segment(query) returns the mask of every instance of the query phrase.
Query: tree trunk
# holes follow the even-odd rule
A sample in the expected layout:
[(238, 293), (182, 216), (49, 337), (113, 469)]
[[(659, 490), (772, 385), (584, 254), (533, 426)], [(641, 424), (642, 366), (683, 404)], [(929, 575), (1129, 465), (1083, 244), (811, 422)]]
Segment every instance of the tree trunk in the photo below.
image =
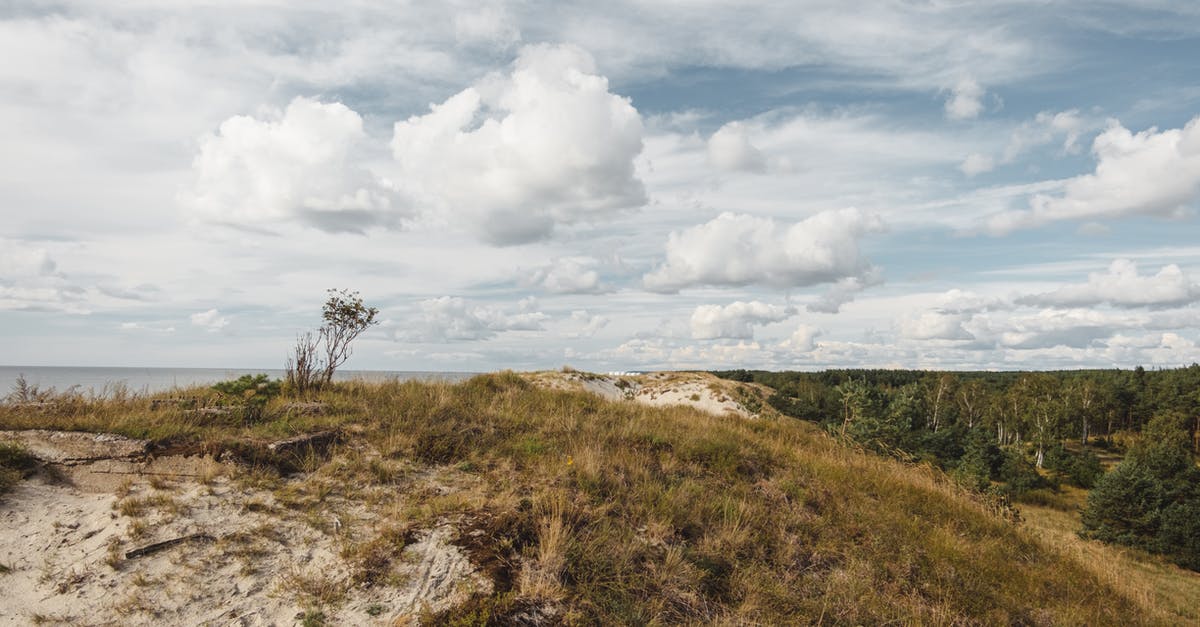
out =
[(939, 413), (941, 401), (945, 390), (945, 386), (943, 381), (939, 380), (938, 385), (938, 389), (935, 397), (932, 422), (933, 424), (933, 432), (936, 433), (939, 427)]
[(844, 418), (841, 430), (841, 435), (844, 437), (846, 433), (847, 427), (850, 421), (850, 404), (848, 396), (843, 399), (844, 413)]

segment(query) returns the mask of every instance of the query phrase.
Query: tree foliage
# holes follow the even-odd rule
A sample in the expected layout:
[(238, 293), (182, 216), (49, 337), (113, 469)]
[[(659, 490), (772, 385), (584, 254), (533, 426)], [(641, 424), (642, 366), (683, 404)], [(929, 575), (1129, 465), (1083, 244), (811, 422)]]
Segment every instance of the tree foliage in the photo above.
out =
[[(855, 420), (872, 418), (868, 415), (851, 415), (851, 422), (845, 422), (845, 394), (852, 387), (869, 389), (876, 407), (892, 415), (916, 412), (897, 433), (900, 448), (919, 446), (922, 441), (936, 444), (941, 440), (922, 436), (956, 425), (970, 429), (991, 429), (1001, 447), (1032, 443), (1035, 462), (1040, 448), (1043, 460), (1049, 448), (1066, 437), (1074, 437), (1085, 447), (1110, 438), (1115, 434), (1140, 432), (1152, 415), (1172, 411), (1193, 417), (1189, 427), (1194, 449), (1200, 451), (1200, 364), (1184, 368), (1157, 370), (1083, 370), (1048, 372), (946, 372), (903, 370), (850, 369), (815, 372), (778, 372), (739, 370), (716, 373), (726, 378), (763, 384), (775, 389), (768, 402), (783, 413), (803, 419), (832, 424), (839, 431), (844, 422), (850, 431)], [(919, 456), (921, 451), (904, 449)]]
[(1056, 443), (1047, 451), (1046, 460), (1046, 467), (1054, 471), (1070, 484), (1087, 489), (1093, 488), (1104, 472), (1100, 459), (1094, 452), (1087, 450), (1073, 451), (1069, 450), (1060, 443)]
[(323, 306), (322, 313), (323, 324), (315, 334), (308, 332), (299, 336), (285, 365), (287, 386), (301, 394), (331, 382), (337, 368), (344, 364), (353, 354), (351, 343), (362, 333), (377, 323), (378, 308), (366, 306), (358, 292), (354, 292), (344, 289), (330, 289), (328, 298)]
[[(1088, 370), (1037, 372), (952, 372), (858, 369), (805, 372), (728, 371), (716, 373), (726, 378), (763, 384), (775, 389), (768, 402), (784, 414), (816, 422), (875, 451), (936, 464), (973, 489), (1017, 497), (1038, 490), (1057, 487), (1058, 480), (1091, 490), (1084, 518), (1087, 536), (1166, 554), (1184, 566), (1200, 570), (1200, 472), (1193, 457), (1200, 452), (1200, 364), (1178, 369)], [(1122, 449), (1132, 441), (1125, 461), (1107, 474), (1091, 447)], [(1063, 446), (1072, 439), (1078, 446)]]
[(1101, 479), (1089, 494), (1087, 507), (1082, 516), (1085, 535), (1105, 541), (1165, 554), (1183, 566), (1200, 571), (1200, 471), (1193, 458), (1188, 428), (1189, 416), (1179, 413), (1167, 413), (1158, 415), (1148, 423), (1141, 439), (1121, 464)]
[(322, 313), (324, 323), (318, 331), (325, 355), (322, 382), (327, 384), (331, 381), (336, 368), (341, 366), (352, 354), (351, 343), (363, 332), (377, 323), (378, 308), (365, 306), (358, 292), (331, 289)]

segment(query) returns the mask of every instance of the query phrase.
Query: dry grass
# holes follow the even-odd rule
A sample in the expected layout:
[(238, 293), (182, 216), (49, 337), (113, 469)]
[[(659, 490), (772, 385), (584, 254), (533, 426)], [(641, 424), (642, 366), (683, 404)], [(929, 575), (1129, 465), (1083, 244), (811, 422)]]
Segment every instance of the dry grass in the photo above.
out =
[[(210, 407), (219, 401), (221, 395), (207, 387), (196, 387), (147, 396), (125, 392), (118, 394), (107, 391), (97, 395), (84, 395), (73, 392), (59, 393), (40, 404), (0, 403), (0, 429), (54, 429), (72, 431), (105, 431), (172, 444), (189, 444), (216, 447), (229, 442), (251, 440), (271, 440), (324, 428), (345, 421), (354, 411), (340, 404), (333, 404), (328, 415), (296, 415), (285, 410), (288, 399), (274, 398), (264, 410), (266, 420), (246, 421), (239, 412), (222, 414), (197, 411), (192, 407)], [(190, 404), (168, 404), (153, 408), (153, 400), (185, 398)]]
[(139, 518), (153, 511), (163, 512), (174, 516), (184, 511), (185, 505), (170, 495), (162, 493), (158, 493), (140, 497), (129, 496), (114, 503), (114, 508), (123, 516), (134, 518)]
[(6, 443), (0, 443), (0, 495), (2, 495), (13, 487), (34, 464), (33, 458), (23, 449), (17, 445)]
[(1065, 487), (1062, 500), (1070, 504), (1070, 508), (1023, 505), (1022, 512), (1028, 529), (1046, 542), (1055, 545), (1062, 551), (1084, 565), (1101, 581), (1124, 596), (1133, 600), (1146, 611), (1155, 623), (1167, 625), (1200, 624), (1200, 574), (1180, 568), (1161, 558), (1133, 549), (1104, 544), (1098, 541), (1081, 539), (1076, 533), (1080, 527), (1079, 511), (1086, 499), (1086, 492), (1077, 488)]
[(296, 568), (284, 574), (279, 586), (280, 592), (297, 596), (306, 601), (314, 607), (321, 607), (335, 605), (343, 600), (347, 592), (348, 582), (328, 573)]
[[(1163, 622), (1149, 598), (1103, 574), (1067, 540), (1012, 525), (931, 468), (909, 466), (844, 447), (807, 423), (784, 419), (747, 420), (713, 416), (685, 407), (654, 408), (630, 403), (610, 403), (585, 393), (539, 389), (517, 375), (502, 372), (455, 385), (432, 383), (340, 383), (320, 394), (331, 409), (319, 415), (294, 415), (267, 408), (265, 421), (247, 424), (170, 409), (151, 410), (146, 399), (78, 404), (58, 415), (0, 407), (0, 427), (70, 428), (108, 431), (210, 449), (338, 426), (349, 440), (328, 454), (305, 460), (306, 480), (286, 481), (269, 465), (253, 467), (233, 478), (236, 484), (273, 490), (278, 507), (308, 516), (323, 530), (347, 500), (368, 505), (407, 529), (430, 528), (444, 521), (458, 521), (461, 545), (494, 584), (494, 592), (436, 617), (443, 624), (485, 618), (497, 623), (551, 604), (565, 624), (788, 624), (811, 622), (854, 624), (1147, 624)], [(343, 559), (349, 564), (346, 577), (303, 571), (291, 572), (282, 586), (316, 607), (336, 605), (349, 587), (384, 581), (405, 543), (396, 530), (356, 536), (347, 528)], [(156, 506), (129, 495), (121, 503), (132, 515)]]
[(409, 530), (399, 526), (389, 525), (380, 530), (376, 536), (369, 541), (356, 543), (348, 543), (343, 546), (341, 556), (351, 568), (351, 581), (355, 586), (370, 587), (380, 583), (391, 582), (395, 563), (401, 556), (408, 541)]
[(568, 524), (564, 519), (566, 508), (563, 494), (550, 495), (550, 501), (541, 505), (536, 514), (536, 537), (534, 547), (522, 565), (519, 577), (518, 586), (521, 596), (532, 599), (559, 601), (564, 595), (564, 588), (561, 578), (566, 566), (568, 552), (572, 538), (572, 533)]

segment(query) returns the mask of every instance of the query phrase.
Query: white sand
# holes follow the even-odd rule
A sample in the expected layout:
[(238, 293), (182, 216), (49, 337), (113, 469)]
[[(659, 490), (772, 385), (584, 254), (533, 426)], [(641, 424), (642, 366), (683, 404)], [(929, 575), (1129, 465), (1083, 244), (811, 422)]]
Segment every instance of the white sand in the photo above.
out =
[[(0, 502), (0, 563), (10, 571), (0, 575), (0, 625), (26, 625), (36, 621), (83, 624), (160, 625), (166, 624), (293, 625), (313, 603), (298, 588), (304, 581), (334, 583), (349, 581), (350, 569), (342, 550), (373, 536), (382, 522), (360, 504), (331, 500), (304, 512), (277, 506), (271, 492), (243, 489), (221, 477), (207, 484), (184, 482), (168, 486), (158, 479), (159, 490), (138, 479), (127, 498), (165, 496), (178, 506), (148, 507), (146, 512), (129, 517), (113, 509), (120, 499), (111, 492), (89, 493), (72, 486), (36, 478), (22, 482)], [(387, 624), (428, 607), (436, 612), (463, 601), (472, 590), (489, 591), (492, 582), (476, 574), (465, 554), (453, 544), (455, 528), (446, 524), (420, 533), (404, 551), (387, 583), (350, 589), (341, 601), (323, 609), (329, 624)], [(125, 551), (194, 533), (205, 533), (216, 540), (187, 542), (150, 555), (125, 560)], [(138, 536), (135, 521), (144, 527)]]
[(655, 406), (686, 405), (715, 415), (733, 415), (750, 418), (758, 415), (737, 401), (734, 390), (739, 389), (745, 394), (763, 397), (761, 390), (753, 386), (723, 379), (704, 372), (660, 372), (636, 375), (602, 375), (570, 371), (566, 372), (540, 372), (529, 375), (536, 384), (555, 389), (573, 389), (587, 391), (614, 401), (627, 400)]

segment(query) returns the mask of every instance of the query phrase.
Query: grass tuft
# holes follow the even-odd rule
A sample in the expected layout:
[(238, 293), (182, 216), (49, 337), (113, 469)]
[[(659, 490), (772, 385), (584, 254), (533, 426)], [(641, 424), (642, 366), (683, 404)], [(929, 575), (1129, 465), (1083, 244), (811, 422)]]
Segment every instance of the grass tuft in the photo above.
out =
[(25, 474), (35, 466), (36, 460), (19, 445), (7, 443), (0, 443), (0, 496), (12, 489)]

